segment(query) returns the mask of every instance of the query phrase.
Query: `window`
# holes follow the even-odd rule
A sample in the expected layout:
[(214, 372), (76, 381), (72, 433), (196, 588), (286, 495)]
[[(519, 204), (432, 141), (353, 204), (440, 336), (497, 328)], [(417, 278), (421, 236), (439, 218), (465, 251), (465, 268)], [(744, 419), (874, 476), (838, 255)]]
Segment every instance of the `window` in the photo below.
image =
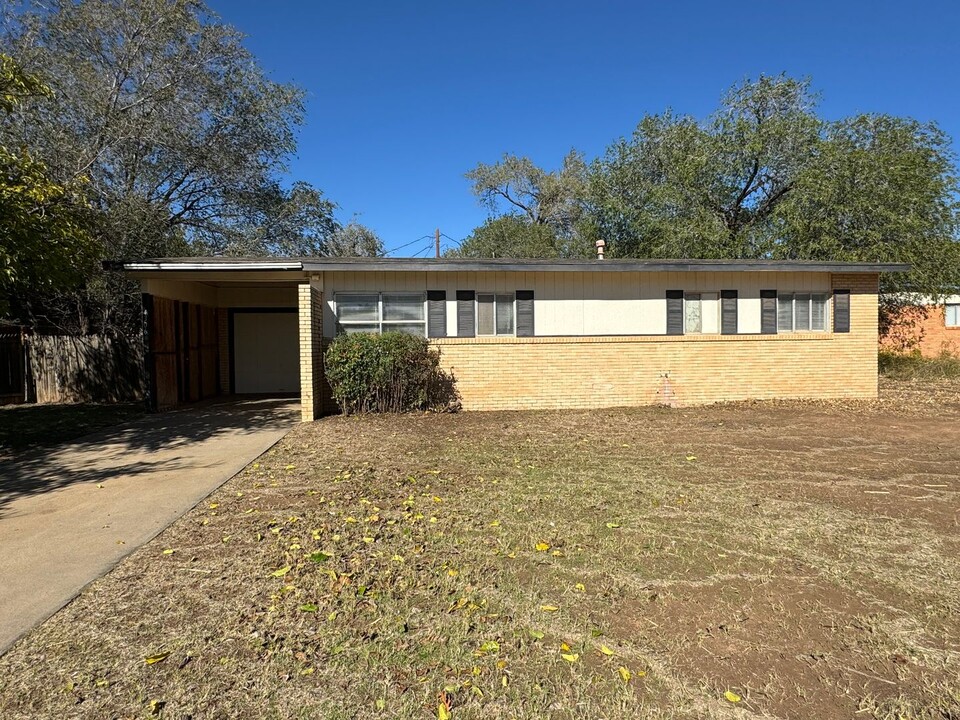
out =
[(960, 327), (960, 304), (955, 304), (951, 303), (945, 305), (945, 325), (948, 327)]
[(515, 319), (514, 294), (477, 293), (477, 310), (476, 319), (477, 335), (513, 335), (515, 331)]
[(792, 294), (779, 294), (777, 300), (777, 323), (779, 332), (793, 332), (824, 331), (826, 327), (826, 306), (827, 294), (794, 293)]
[(404, 332), (422, 337), (426, 335), (425, 295), (421, 294), (399, 293), (359, 293), (355, 294), (337, 294), (335, 298), (339, 332), (349, 333), (364, 332), (379, 333), (390, 331)]
[(719, 332), (719, 305), (717, 293), (686, 293), (684, 297), (684, 333), (689, 334), (715, 334)]

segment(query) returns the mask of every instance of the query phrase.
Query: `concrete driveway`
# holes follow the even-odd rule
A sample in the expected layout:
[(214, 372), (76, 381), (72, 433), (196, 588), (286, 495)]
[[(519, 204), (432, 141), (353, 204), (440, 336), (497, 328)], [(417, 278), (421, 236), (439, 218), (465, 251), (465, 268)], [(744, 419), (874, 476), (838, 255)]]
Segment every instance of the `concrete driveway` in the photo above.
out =
[(285, 435), (299, 421), (299, 405), (297, 401), (252, 399), (217, 402), (150, 416), (57, 446), (0, 462), (0, 653), (5, 652), (18, 638), (63, 607), (89, 583), (114, 567), (124, 556), (151, 539)]

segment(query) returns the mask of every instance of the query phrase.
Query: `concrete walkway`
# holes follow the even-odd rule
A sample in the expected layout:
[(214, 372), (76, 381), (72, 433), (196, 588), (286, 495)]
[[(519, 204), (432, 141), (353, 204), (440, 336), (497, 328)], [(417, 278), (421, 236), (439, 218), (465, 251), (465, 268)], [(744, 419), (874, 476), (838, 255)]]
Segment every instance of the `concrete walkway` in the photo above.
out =
[(4, 652), (21, 636), (63, 607), (89, 583), (110, 570), (125, 556), (156, 535), (284, 436), (300, 419), (297, 401), (257, 399), (214, 403), (153, 415), (48, 449), (0, 462), (0, 653)]

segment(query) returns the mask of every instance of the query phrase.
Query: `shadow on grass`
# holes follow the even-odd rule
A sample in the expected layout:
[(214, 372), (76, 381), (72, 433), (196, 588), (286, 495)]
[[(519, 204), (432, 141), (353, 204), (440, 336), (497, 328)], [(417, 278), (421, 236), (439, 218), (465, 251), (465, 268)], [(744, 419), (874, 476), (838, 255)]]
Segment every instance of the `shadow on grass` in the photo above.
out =
[[(62, 433), (72, 433), (74, 438), (55, 440), (56, 430), (42, 448), (37, 441), (30, 443), (21, 440), (21, 450), (0, 458), (0, 518), (4, 515), (10, 503), (21, 497), (53, 491), (76, 483), (97, 482), (121, 475), (139, 475), (151, 472), (175, 470), (186, 465), (182, 460), (189, 455), (193, 444), (228, 434), (247, 433), (290, 427), (299, 417), (297, 401), (286, 398), (232, 398), (215, 400), (168, 412), (147, 415), (133, 411), (126, 421), (77, 438), (79, 425), (75, 415), (69, 423), (64, 419)], [(42, 436), (42, 425), (31, 431), (35, 437)], [(16, 424), (12, 429), (4, 428), (3, 433), (18, 433)], [(117, 406), (92, 406), (99, 408), (113, 407), (115, 421)], [(58, 416), (54, 413), (48, 416), (55, 421)]]

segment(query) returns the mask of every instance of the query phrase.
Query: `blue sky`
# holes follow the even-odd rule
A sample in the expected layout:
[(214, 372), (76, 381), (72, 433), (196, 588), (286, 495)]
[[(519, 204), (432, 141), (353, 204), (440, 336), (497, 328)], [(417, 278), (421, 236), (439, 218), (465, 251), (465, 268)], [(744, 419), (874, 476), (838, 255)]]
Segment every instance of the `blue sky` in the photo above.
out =
[[(308, 91), (307, 117), (291, 176), (314, 183), (339, 205), (342, 221), (354, 214), (379, 233), (390, 250), (440, 229), (446, 235), (460, 240), (485, 219), (486, 211), (475, 203), (463, 174), (481, 161), (494, 162), (506, 152), (528, 155), (539, 164), (552, 169), (572, 146), (595, 158), (616, 138), (630, 134), (642, 116), (666, 108), (703, 117), (715, 108), (722, 92), (736, 81), (762, 73), (810, 76), (823, 97), (821, 111), (829, 119), (860, 112), (884, 112), (937, 121), (955, 140), (960, 138), (960, 2), (819, 1), (751, 3), (716, 2), (487, 1), (376, 1), (212, 0), (211, 8), (248, 36), (247, 44), (275, 80), (296, 82)], [(426, 249), (425, 239), (397, 252), (405, 256)]]

